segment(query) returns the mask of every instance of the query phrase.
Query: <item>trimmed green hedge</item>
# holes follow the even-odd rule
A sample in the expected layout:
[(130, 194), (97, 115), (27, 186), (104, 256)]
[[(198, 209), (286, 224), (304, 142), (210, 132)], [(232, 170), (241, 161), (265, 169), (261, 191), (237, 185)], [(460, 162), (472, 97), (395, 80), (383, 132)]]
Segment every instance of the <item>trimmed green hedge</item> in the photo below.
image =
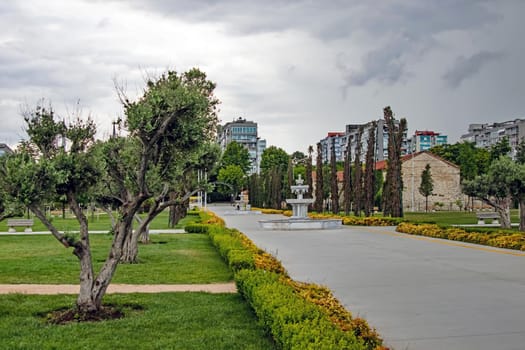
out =
[(443, 228), (437, 225), (427, 224), (400, 223), (396, 229), (399, 232), (409, 234), (425, 236), (472, 243), (503, 248), (519, 250), (525, 251), (525, 235), (521, 232), (513, 233), (503, 230), (497, 230), (491, 233), (481, 232), (473, 232), (457, 227), (453, 227)]
[(251, 270), (245, 269), (237, 273), (235, 278), (240, 292), (250, 303), (262, 324), (269, 330), (281, 349), (295, 349), (299, 350), (308, 349), (316, 350), (323, 349), (355, 349), (360, 350), (365, 348), (362, 342), (355, 337), (352, 332), (344, 332), (331, 322), (329, 318), (315, 305), (296, 295), (292, 287), (282, 282), (277, 274), (261, 270)]
[(203, 224), (189, 224), (184, 227), (185, 232), (190, 233), (207, 233), (209, 228), (209, 225)]
[(311, 284), (299, 283), (291, 280), (278, 260), (258, 248), (241, 232), (216, 225), (209, 225), (208, 234), (221, 255), (235, 273), (234, 277), (240, 293), (245, 297), (252, 307), (263, 325), (282, 349), (348, 349), (371, 350), (388, 349), (382, 346), (382, 340), (374, 330), (370, 328), (364, 319), (352, 318), (350, 313), (336, 300), (327, 288)]

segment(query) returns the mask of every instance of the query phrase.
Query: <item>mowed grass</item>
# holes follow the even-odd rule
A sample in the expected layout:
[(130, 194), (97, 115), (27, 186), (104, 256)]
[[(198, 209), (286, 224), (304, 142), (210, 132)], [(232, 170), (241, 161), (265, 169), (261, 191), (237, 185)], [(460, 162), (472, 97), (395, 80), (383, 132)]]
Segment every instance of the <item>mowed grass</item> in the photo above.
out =
[(75, 297), (70, 295), (42, 296), (13, 294), (0, 296), (0, 349), (200, 349), (204, 350), (213, 349), (275, 349), (273, 342), (258, 325), (254, 315), (247, 305), (238, 294), (172, 293), (158, 294), (119, 294), (106, 296), (106, 302), (121, 306), (126, 317), (116, 320), (86, 323), (74, 323), (66, 325), (52, 325), (45, 322), (45, 315), (56, 309), (71, 307)]
[[(476, 216), (476, 212), (454, 211), (439, 211), (435, 212), (405, 212), (404, 217), (407, 221), (418, 223), (434, 223), (443, 226), (477, 224), (478, 221)], [(519, 222), (519, 214), (518, 210), (511, 210), (511, 221), (515, 223)]]
[[(232, 274), (210, 241), (207, 235), (199, 234), (151, 234), (151, 244), (139, 245), (139, 264), (120, 264), (113, 279), (113, 283), (145, 284), (210, 283), (232, 281)], [(79, 266), (77, 257), (72, 254), (72, 248), (66, 249), (51, 235), (40, 235), (19, 234), (15, 235), (0, 235), (0, 283), (7, 283), (78, 284)], [(112, 235), (102, 234), (91, 234), (90, 238), (94, 263), (96, 272), (101, 267), (107, 256), (112, 239)]]
[[(106, 213), (102, 212), (92, 215), (88, 212), (84, 213), (88, 219), (89, 225), (89, 229), (92, 231), (111, 231), (111, 221), (109, 217)], [(59, 231), (79, 231), (79, 224), (75, 217), (69, 214), (68, 214), (64, 220), (61, 215), (54, 215), (52, 218), (52, 222)], [(168, 216), (169, 210), (166, 210), (157, 216), (150, 225), (150, 229), (168, 229)], [(34, 224), (31, 229), (36, 232), (45, 231), (49, 230), (42, 224), (38, 218), (31, 216), (34, 221)], [(182, 219), (174, 228), (183, 228), (187, 223), (197, 220), (198, 216), (189, 215)], [(8, 232), (7, 220), (3, 220), (0, 224), (0, 232)], [(15, 229), (19, 232), (23, 232), (25, 227), (16, 227)], [(136, 221), (133, 225), (137, 226)]]
[[(259, 324), (252, 310), (239, 294), (175, 293), (136, 294), (109, 294), (104, 297), (104, 304), (111, 304), (122, 310), (125, 316), (121, 319), (98, 322), (73, 323), (65, 325), (55, 325), (47, 322), (47, 315), (56, 310), (72, 308), (77, 295), (55, 295), (49, 296), (14, 294), (0, 295), (0, 349), (226, 349), (275, 349), (275, 344)], [(113, 282), (138, 284), (153, 283), (203, 283), (232, 281), (232, 274), (211, 243), (207, 235), (197, 234), (163, 234), (151, 236), (152, 244), (139, 246), (140, 264), (119, 265)], [(78, 283), (78, 259), (71, 254), (71, 249), (65, 249), (50, 235), (21, 235), (0, 235), (0, 283)], [(94, 259), (97, 269), (102, 264), (111, 242), (111, 236), (103, 234), (91, 235)]]

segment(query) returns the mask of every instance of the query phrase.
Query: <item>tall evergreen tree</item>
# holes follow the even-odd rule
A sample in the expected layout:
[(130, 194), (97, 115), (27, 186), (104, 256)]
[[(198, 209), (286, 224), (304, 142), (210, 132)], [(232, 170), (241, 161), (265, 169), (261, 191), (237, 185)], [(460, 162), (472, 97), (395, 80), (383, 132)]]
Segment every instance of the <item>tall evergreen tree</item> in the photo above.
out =
[(422, 171), (421, 176), (421, 182), (419, 187), (419, 191), (421, 195), (425, 197), (425, 211), (428, 212), (428, 197), (433, 194), (433, 181), (430, 169), (431, 169), (430, 164), (427, 163), (424, 170)]
[(310, 145), (308, 148), (308, 156), (306, 166), (306, 183), (308, 186), (308, 191), (305, 195), (305, 198), (313, 198), (313, 194), (312, 193), (313, 189), (313, 185), (312, 172), (313, 171), (312, 167), (312, 163), (313, 159), (312, 156), (313, 150), (313, 146)]
[(401, 173), (401, 150), (403, 135), (406, 129), (406, 119), (402, 118), (397, 126), (395, 124), (395, 120), (391, 108), (388, 106), (384, 108), (384, 118), (387, 126), (388, 134), (388, 162), (387, 173), (383, 193), (383, 215), (395, 217), (403, 217), (402, 196), (402, 191), (403, 187)]
[(263, 207), (263, 200), (264, 196), (262, 183), (260, 174), (253, 173), (255, 174), (250, 175), (248, 182), (248, 186), (249, 200), (252, 206), (259, 207)]
[(338, 215), (339, 211), (339, 192), (338, 188), (337, 169), (335, 147), (335, 138), (332, 138), (332, 142), (330, 162), (331, 172), (331, 196), (332, 212)]
[(362, 165), (361, 160), (361, 149), (362, 147), (361, 142), (363, 131), (363, 127), (360, 127), (356, 138), (355, 154), (354, 165), (354, 170), (353, 193), (353, 201), (354, 205), (353, 210), (355, 216), (360, 216), (361, 211), (362, 207), (363, 187)]
[(324, 197), (323, 184), (323, 173), (322, 150), (322, 144), (317, 142), (317, 147), (316, 170), (316, 179), (315, 198), (314, 207), (316, 212), (323, 212), (323, 201)]
[(282, 191), (283, 183), (282, 178), (283, 176), (281, 168), (277, 167), (273, 167), (270, 172), (270, 206), (275, 209), (281, 209), (282, 197)]
[(348, 134), (345, 152), (344, 164), (343, 177), (343, 197), (344, 209), (345, 215), (349, 215), (351, 207), (352, 193), (352, 185), (351, 162), (351, 144), (352, 136)]
[(294, 175), (294, 163), (291, 157), (290, 158), (288, 163), (287, 172), (287, 180), (285, 186), (284, 193), (285, 191), (285, 198), (293, 198), (291, 197), (292, 195), (291, 186), (295, 184)]
[(370, 127), (368, 133), (368, 137), (366, 159), (365, 167), (364, 184), (364, 210), (365, 216), (370, 216), (373, 210), (374, 203), (375, 189), (375, 179), (374, 177), (375, 167), (376, 131), (377, 126), (375, 120)]

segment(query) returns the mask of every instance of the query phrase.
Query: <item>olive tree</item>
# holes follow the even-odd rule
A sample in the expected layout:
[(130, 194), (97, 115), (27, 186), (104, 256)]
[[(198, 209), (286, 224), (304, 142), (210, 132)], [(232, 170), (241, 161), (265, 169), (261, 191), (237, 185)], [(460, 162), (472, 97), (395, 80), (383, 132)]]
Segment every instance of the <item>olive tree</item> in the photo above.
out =
[[(20, 203), (27, 207), (51, 232), (54, 237), (66, 248), (73, 248), (73, 253), (80, 261), (80, 289), (76, 304), (75, 312), (79, 314), (81, 319), (95, 313), (102, 311), (102, 299), (114, 271), (108, 263), (112, 256), (111, 252), (107, 261), (97, 274), (94, 273), (88, 229), (88, 221), (81, 208), (81, 199), (96, 183), (100, 176), (100, 169), (91, 150), (96, 130), (94, 122), (89, 118), (83, 120), (78, 116), (68, 124), (57, 119), (51, 106), (46, 107), (42, 101), (35, 109), (28, 109), (24, 114), (30, 146), (21, 148), (14, 154), (2, 159), (0, 170), (0, 186), (7, 199), (12, 203)], [(50, 218), (45, 215), (45, 204), (61, 196), (64, 197), (79, 223), (80, 228), (78, 237), (60, 232), (54, 225)]]
[[(125, 111), (125, 126), (129, 132), (128, 141), (135, 145), (135, 154), (131, 156), (124, 154), (128, 150), (120, 147), (118, 142), (113, 139), (109, 140), (104, 156), (104, 169), (114, 187), (111, 194), (119, 204), (118, 210), (119, 214), (114, 230), (118, 248), (115, 254), (119, 261), (128, 262), (137, 262), (137, 245), (140, 234), (148, 223), (165, 208), (175, 205), (183, 205), (197, 189), (188, 181), (189, 171), (211, 165), (203, 163), (202, 159), (209, 159), (199, 152), (205, 143), (209, 142), (214, 136), (217, 120), (216, 109), (219, 102), (214, 95), (215, 84), (207, 79), (205, 74), (196, 68), (181, 74), (170, 71), (158, 78), (147, 82), (147, 86), (142, 97), (135, 101), (130, 101), (120, 89), (119, 95)], [(146, 220), (136, 231), (132, 230), (134, 218), (146, 200), (154, 199)], [(127, 162), (131, 157), (133, 162)], [(212, 156), (211, 164), (215, 161)]]
[(493, 162), (486, 173), (478, 176), (471, 180), (467, 180), (463, 181), (463, 190), (467, 195), (481, 199), (483, 202), (492, 207), (500, 215), (500, 223), (502, 228), (511, 228), (510, 213), (510, 207), (513, 197), (520, 198), (522, 195), (521, 177), (523, 173), (518, 165), (507, 156), (502, 156)]

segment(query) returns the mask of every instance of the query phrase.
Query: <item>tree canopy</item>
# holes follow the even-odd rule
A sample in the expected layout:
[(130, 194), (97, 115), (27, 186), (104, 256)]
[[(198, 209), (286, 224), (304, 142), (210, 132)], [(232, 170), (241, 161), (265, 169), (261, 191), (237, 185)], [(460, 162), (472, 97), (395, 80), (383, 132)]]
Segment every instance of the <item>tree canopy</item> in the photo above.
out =
[(510, 206), (512, 197), (518, 195), (518, 193), (513, 193), (514, 186), (517, 181), (521, 182), (520, 177), (521, 173), (519, 165), (507, 156), (502, 156), (493, 162), (486, 173), (477, 176), (471, 180), (465, 180), (463, 183), (463, 191), (468, 195), (479, 198), (492, 207), (499, 213), (501, 220), (501, 226), (504, 228), (511, 228), (510, 217)]
[(243, 171), (240, 166), (236, 165), (229, 165), (222, 168), (219, 171), (217, 179), (219, 182), (227, 184), (232, 187), (220, 187), (223, 188), (222, 192), (227, 193), (231, 193), (236, 196), (245, 184), (246, 180), (245, 175)]
[[(136, 242), (132, 226), (135, 216), (146, 201), (152, 199), (155, 205), (148, 215), (152, 218), (163, 205), (181, 203), (192, 193), (189, 172), (214, 161), (218, 152), (204, 146), (214, 138), (217, 120), (216, 109), (219, 102), (213, 95), (215, 84), (207, 79), (205, 74), (196, 68), (181, 74), (171, 71), (147, 82), (143, 95), (135, 101), (128, 99), (122, 90), (118, 91), (125, 113), (124, 127), (129, 131), (126, 137), (115, 137), (103, 142), (94, 143), (95, 125), (91, 118), (78, 117), (68, 122), (56, 116), (52, 108), (41, 103), (24, 114), (29, 140), (13, 154), (0, 160), (0, 199), (5, 209), (9, 202), (18, 202), (30, 209), (46, 226), (63, 246), (72, 248), (80, 263), (80, 290), (74, 312), (81, 320), (85, 316), (102, 311), (102, 300), (128, 244)], [(87, 219), (81, 209), (81, 201), (87, 197), (117, 206), (118, 210), (110, 250), (98, 273), (94, 273)], [(63, 196), (80, 224), (79, 238), (59, 232), (43, 211), (44, 204)], [(168, 200), (167, 193), (175, 193)]]
[(243, 173), (246, 174), (251, 168), (249, 152), (245, 147), (236, 141), (232, 141), (227, 145), (225, 150), (222, 156), (221, 163), (221, 168), (225, 168), (231, 165), (239, 166)]
[(281, 172), (285, 173), (288, 166), (289, 158), (288, 154), (281, 148), (274, 146), (270, 146), (264, 151), (261, 157), (261, 166), (260, 164), (261, 171), (265, 172), (273, 168), (278, 168)]
[(486, 149), (476, 147), (473, 142), (461, 142), (454, 144), (448, 144), (436, 146), (430, 149), (431, 152), (452, 163), (460, 167), (461, 180), (470, 180), (486, 171), (490, 163), (490, 152)]

